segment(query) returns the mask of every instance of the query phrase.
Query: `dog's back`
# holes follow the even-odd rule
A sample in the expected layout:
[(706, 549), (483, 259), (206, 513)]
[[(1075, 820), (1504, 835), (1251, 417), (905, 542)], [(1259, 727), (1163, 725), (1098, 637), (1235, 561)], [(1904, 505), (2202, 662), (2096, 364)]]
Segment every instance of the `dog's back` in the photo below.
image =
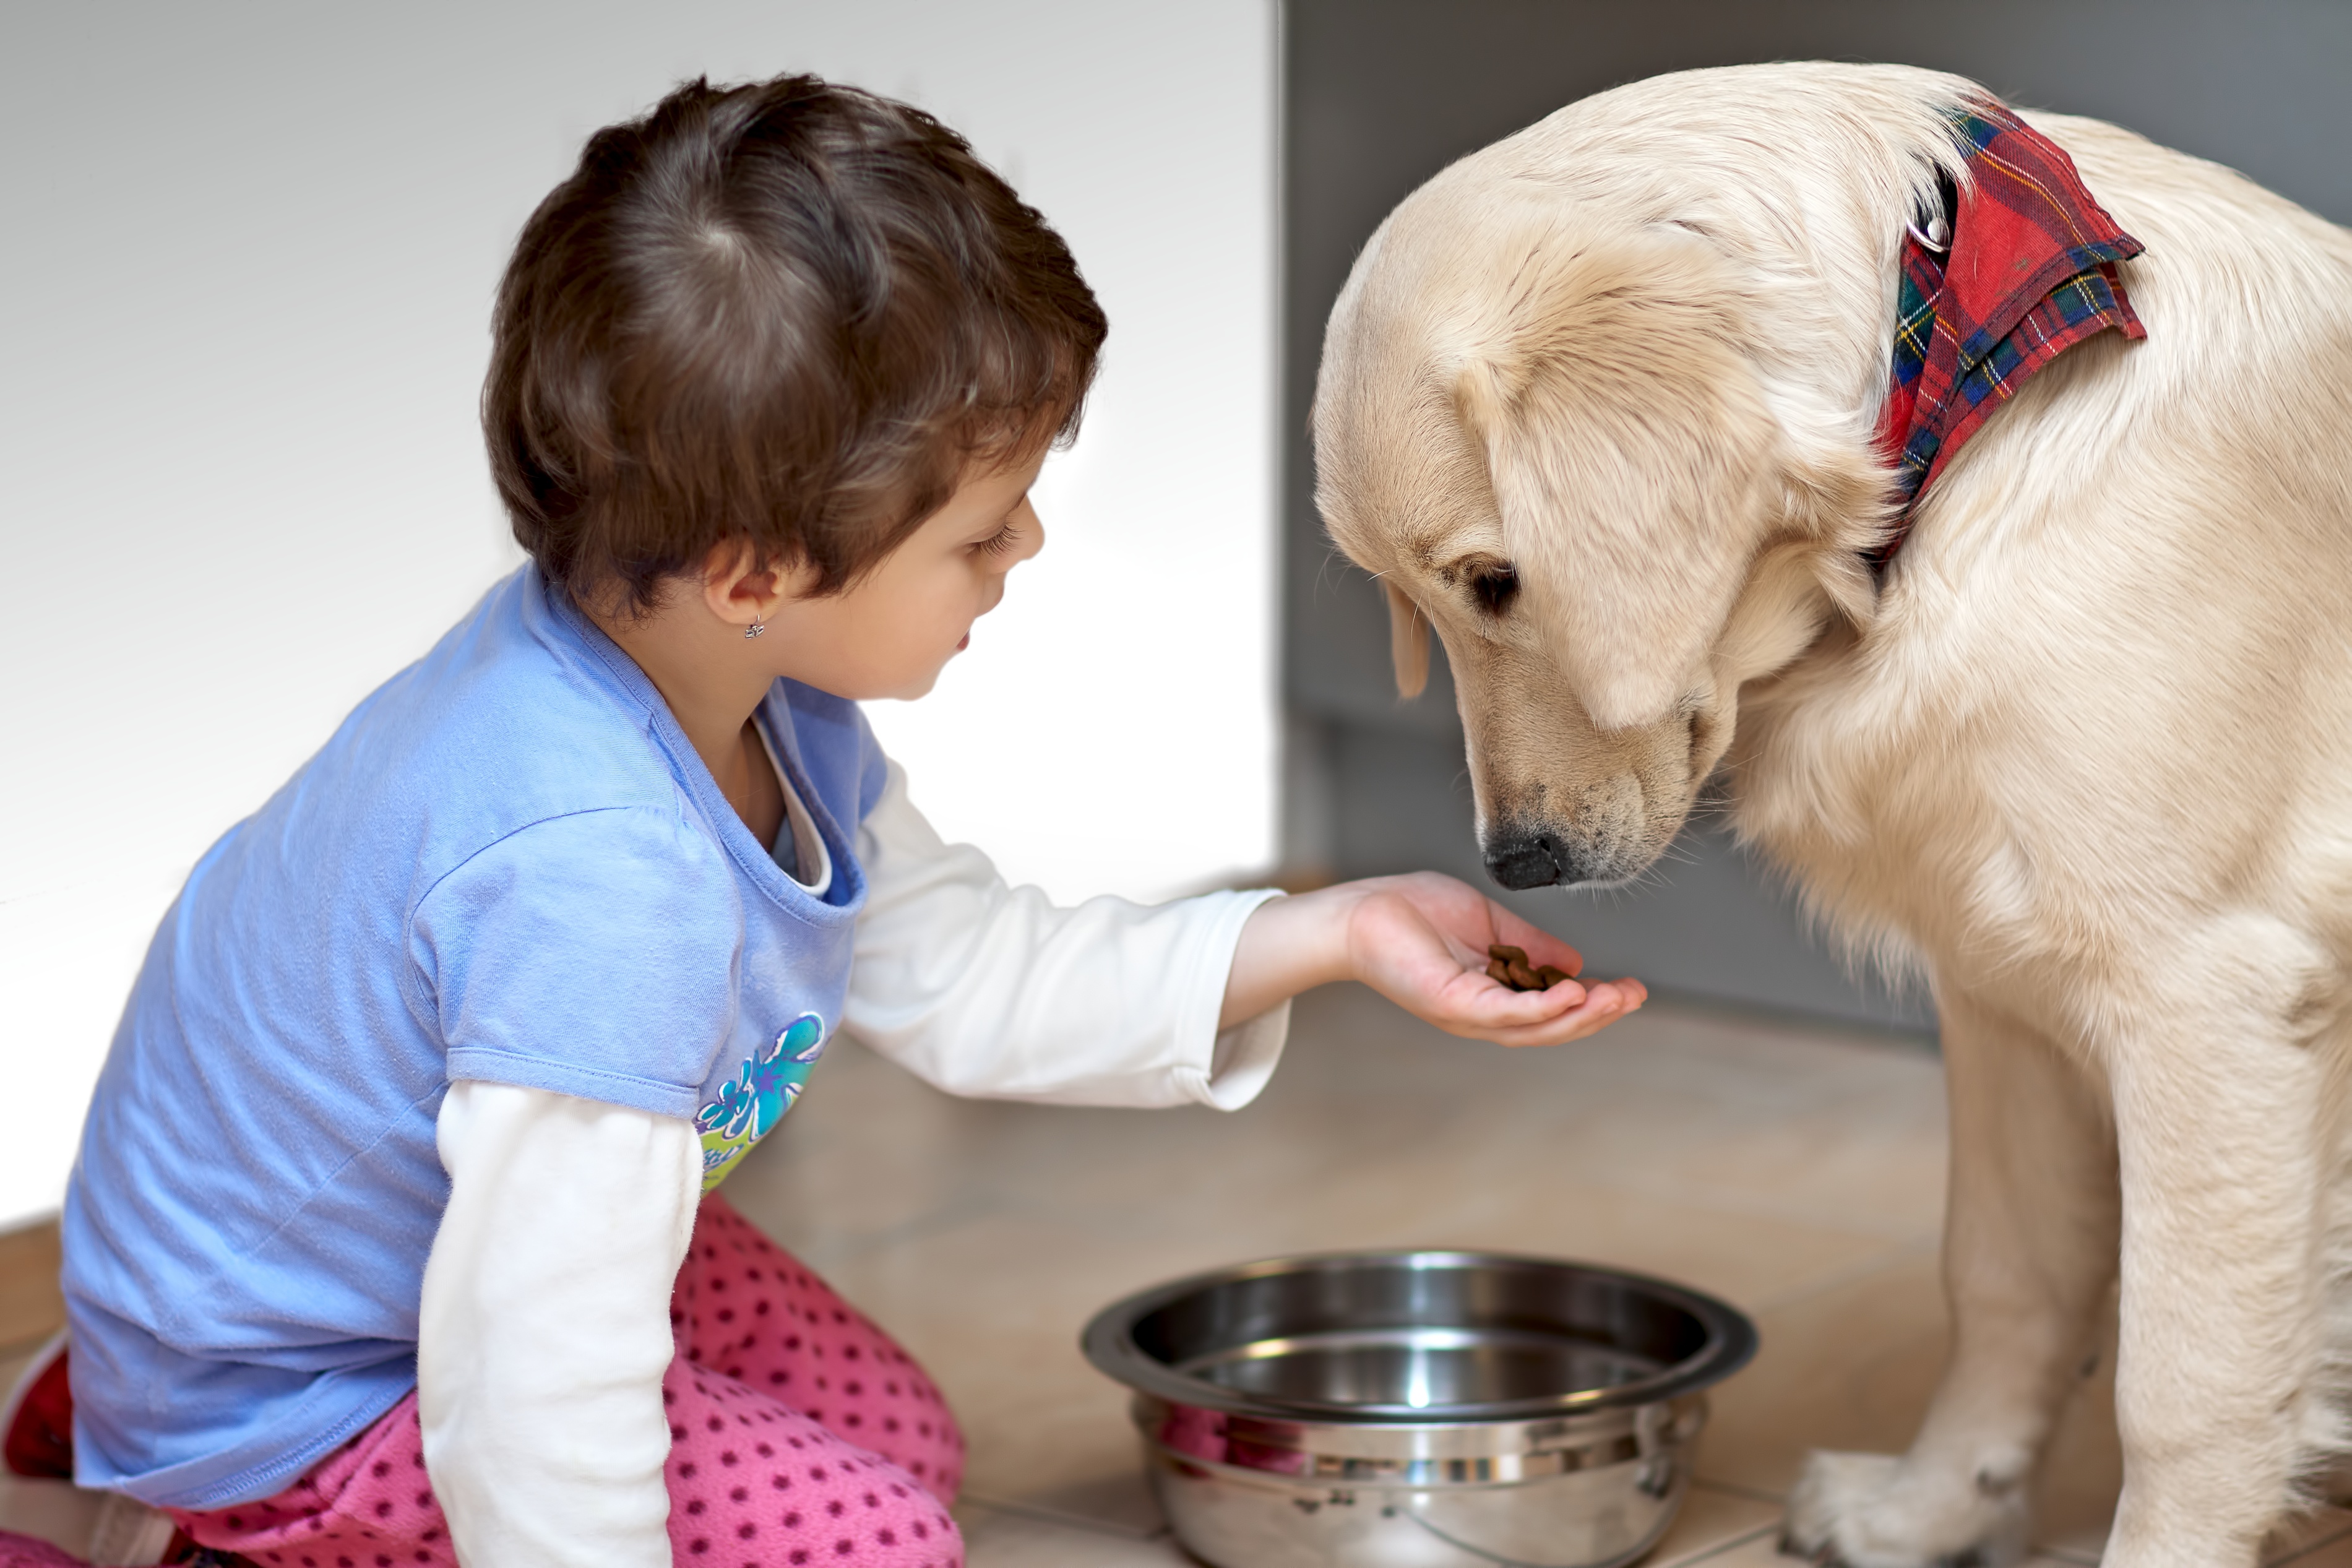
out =
[[(2334, 968), (2352, 959), (2352, 236), (2230, 172), (2093, 120), (2035, 117), (2146, 253), (2120, 268), (2147, 339), (2092, 339), (2042, 369), (1929, 489), (1856, 658), (1805, 661), (1757, 702), (1743, 757), (1756, 764), (1744, 810), (1754, 831), (1862, 913), (2013, 987), (2040, 958), (2072, 968), (2094, 923), (2131, 945), (2102, 964), (2205, 968), (2210, 948), (2183, 926), (2202, 912), (2259, 905), (2330, 946)], [(1852, 819), (1774, 798), (1775, 762), (1801, 757), (1809, 793), (1832, 782)], [(1900, 850), (1859, 858), (1829, 845), (1859, 829)], [(1915, 853), (1932, 843), (1944, 874), (1923, 885)], [(1833, 711), (1842, 737), (1833, 742), (1810, 727)]]

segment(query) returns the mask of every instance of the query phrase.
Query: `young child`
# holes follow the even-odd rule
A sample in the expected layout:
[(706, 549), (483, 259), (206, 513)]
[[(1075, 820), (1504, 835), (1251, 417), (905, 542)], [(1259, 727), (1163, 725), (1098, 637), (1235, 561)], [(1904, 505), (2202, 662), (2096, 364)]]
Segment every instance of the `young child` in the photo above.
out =
[[(1518, 1046), (1571, 1040), (1642, 1005), (1633, 981), (1517, 994), (1485, 974), (1496, 940), (1573, 973), (1574, 952), (1449, 878), (1387, 878), (1302, 895), (1223, 893), (1148, 909), (1108, 898), (1059, 909), (929, 829), (855, 703), (921, 695), (1044, 538), (1027, 494), (1048, 447), (1075, 431), (1106, 324), (1061, 239), (946, 128), (905, 106), (804, 77), (726, 89), (689, 83), (642, 120), (604, 130), (527, 225), (499, 292), (484, 417), (498, 483), (530, 562), (354, 711), (319, 753), (199, 863), (152, 942), (95, 1096), (64, 1214), (74, 1477), (168, 1513), (177, 1551), (315, 1568), (952, 1564), (961, 1439), (940, 1396), (904, 1352), (731, 1211), (714, 1190), (789, 1109), (837, 1028), (952, 1093), (1100, 1105), (1245, 1104), (1275, 1068), (1295, 992), (1353, 977), (1452, 1033)], [(28, 1405), (59, 1424), (68, 1380), (53, 1367)]]

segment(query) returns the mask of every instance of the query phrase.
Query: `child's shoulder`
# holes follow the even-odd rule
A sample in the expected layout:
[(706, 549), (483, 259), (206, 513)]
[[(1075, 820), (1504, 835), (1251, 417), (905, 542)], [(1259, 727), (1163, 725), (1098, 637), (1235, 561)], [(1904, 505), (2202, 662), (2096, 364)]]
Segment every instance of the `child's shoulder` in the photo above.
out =
[(527, 566), (497, 584), (427, 655), (370, 699), (383, 712), (355, 711), (352, 721), (388, 761), (433, 777), (445, 792), (512, 800), (520, 809), (587, 809), (673, 799), (677, 768), (656, 730), (659, 698), (641, 672), (569, 605), (551, 595), (534, 568)]
[(551, 601), (532, 567), (499, 582), (422, 658), (371, 693), (260, 815), (269, 837), (330, 859), (349, 856), (409, 865), (426, 883), (488, 847), (539, 823), (586, 814), (643, 809), (675, 816), (685, 800), (677, 764), (656, 733), (650, 683), (614, 648), (619, 669), (582, 633), (577, 613)]

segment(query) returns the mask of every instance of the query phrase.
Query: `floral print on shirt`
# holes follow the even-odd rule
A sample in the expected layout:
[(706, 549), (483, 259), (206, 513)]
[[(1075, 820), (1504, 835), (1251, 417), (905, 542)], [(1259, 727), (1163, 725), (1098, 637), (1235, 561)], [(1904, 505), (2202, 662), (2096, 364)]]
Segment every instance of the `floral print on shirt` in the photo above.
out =
[(742, 1156), (782, 1119), (803, 1092), (809, 1073), (824, 1050), (824, 1026), (821, 1016), (807, 1012), (778, 1033), (771, 1045), (743, 1063), (739, 1077), (722, 1085), (716, 1099), (702, 1107), (694, 1119), (703, 1144), (703, 1192), (712, 1191), (740, 1163)]

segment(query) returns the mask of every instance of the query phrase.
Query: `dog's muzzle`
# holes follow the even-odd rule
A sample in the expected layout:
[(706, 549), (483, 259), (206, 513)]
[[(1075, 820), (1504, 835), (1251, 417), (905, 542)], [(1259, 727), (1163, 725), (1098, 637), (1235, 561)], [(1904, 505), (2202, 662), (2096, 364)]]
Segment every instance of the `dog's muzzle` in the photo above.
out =
[(1592, 879), (1594, 868), (1564, 840), (1553, 833), (1530, 830), (1502, 830), (1489, 835), (1484, 847), (1483, 861), (1489, 875), (1504, 888), (1518, 890), (1557, 884), (1572, 884)]

